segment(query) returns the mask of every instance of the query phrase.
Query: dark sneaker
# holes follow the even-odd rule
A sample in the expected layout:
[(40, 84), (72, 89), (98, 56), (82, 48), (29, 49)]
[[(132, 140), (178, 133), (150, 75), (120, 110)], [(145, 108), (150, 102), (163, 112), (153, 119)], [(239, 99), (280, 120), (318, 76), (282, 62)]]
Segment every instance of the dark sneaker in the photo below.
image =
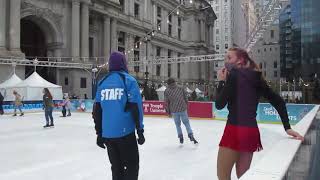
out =
[(12, 115), (15, 116), (17, 116), (17, 114)]
[(24, 113), (21, 113), (20, 116), (24, 116)]

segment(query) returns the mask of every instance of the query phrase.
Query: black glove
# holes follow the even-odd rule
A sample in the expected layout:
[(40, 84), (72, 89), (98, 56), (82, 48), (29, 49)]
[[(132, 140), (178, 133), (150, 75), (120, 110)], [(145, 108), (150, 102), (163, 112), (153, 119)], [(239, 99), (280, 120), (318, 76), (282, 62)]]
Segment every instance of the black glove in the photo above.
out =
[(97, 136), (97, 141), (96, 142), (97, 146), (101, 147), (101, 148), (105, 149), (105, 146), (103, 138), (101, 136)]
[(137, 140), (139, 145), (143, 145), (145, 141), (145, 139), (144, 134), (143, 136), (144, 131), (142, 128), (141, 130), (137, 130), (138, 138)]

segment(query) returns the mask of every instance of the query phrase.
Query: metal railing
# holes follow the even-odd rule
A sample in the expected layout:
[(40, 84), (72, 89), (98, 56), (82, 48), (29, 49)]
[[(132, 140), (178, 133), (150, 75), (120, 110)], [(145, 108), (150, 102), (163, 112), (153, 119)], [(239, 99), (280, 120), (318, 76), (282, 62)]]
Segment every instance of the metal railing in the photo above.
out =
[[(17, 66), (36, 66), (53, 67), (66, 68), (87, 69), (91, 69), (95, 67), (102, 67), (107, 64), (107, 57), (94, 57), (90, 58), (86, 57), (35, 57), (33, 58), (29, 57), (25, 58), (13, 57), (6, 57), (4, 58), (0, 58), (0, 64), (10, 65)], [(171, 64), (184, 63), (210, 62), (211, 61), (224, 61), (224, 54), (214, 54), (210, 55), (189, 56), (181, 57), (174, 57), (170, 58), (166, 57), (157, 57), (148, 59), (144, 58), (138, 59), (140, 60), (130, 59), (128, 61), (128, 66), (131, 67), (145, 65)]]

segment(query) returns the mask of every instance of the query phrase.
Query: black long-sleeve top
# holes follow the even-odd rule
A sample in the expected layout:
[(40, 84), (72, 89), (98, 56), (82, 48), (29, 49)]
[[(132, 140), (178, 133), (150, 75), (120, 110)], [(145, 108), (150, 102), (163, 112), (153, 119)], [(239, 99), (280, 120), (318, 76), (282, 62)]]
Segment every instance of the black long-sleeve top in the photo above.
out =
[(216, 108), (221, 109), (228, 105), (227, 107), (229, 111), (228, 119), (227, 123), (242, 126), (257, 127), (256, 116), (257, 107), (259, 102), (260, 97), (265, 97), (278, 112), (282, 122), (285, 130), (291, 129), (290, 125), (286, 106), (284, 100), (269, 87), (266, 82), (263, 78), (261, 72), (256, 71), (249, 69), (232, 69), (229, 73), (228, 77), (226, 82), (220, 80), (217, 91)]

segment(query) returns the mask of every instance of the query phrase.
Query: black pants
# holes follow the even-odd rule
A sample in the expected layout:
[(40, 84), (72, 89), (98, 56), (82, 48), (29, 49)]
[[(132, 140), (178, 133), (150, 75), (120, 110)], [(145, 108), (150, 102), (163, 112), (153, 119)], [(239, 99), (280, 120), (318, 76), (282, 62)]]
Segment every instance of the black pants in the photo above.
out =
[(62, 113), (63, 117), (66, 117), (66, 109), (64, 105), (62, 108)]
[(139, 162), (139, 155), (137, 143), (135, 133), (133, 133), (121, 138), (118, 138), (106, 139), (106, 144), (108, 152), (109, 160), (110, 160), (113, 180), (138, 180)]
[(4, 113), (3, 109), (3, 105), (4, 104), (0, 103), (0, 115), (3, 115)]

